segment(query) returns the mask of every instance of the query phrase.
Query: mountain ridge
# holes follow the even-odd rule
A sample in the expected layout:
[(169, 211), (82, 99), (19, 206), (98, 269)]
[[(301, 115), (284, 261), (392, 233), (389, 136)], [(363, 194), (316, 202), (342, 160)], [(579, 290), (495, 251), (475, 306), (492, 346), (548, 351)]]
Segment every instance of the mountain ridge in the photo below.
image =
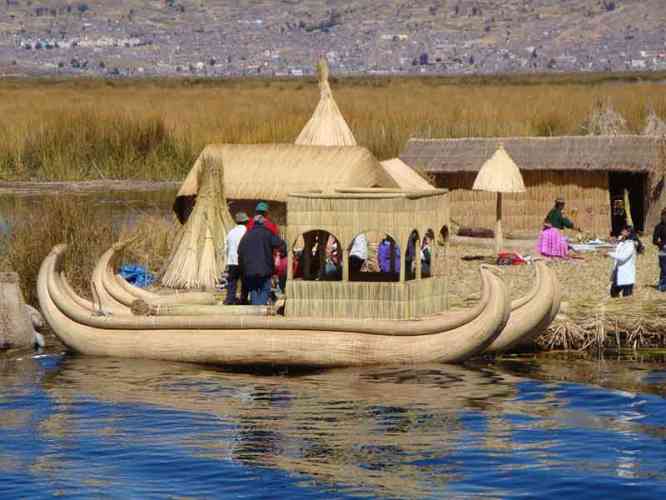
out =
[(535, 72), (666, 70), (666, 0), (435, 0), (421, 1), (376, 0), (356, 1), (330, 0), (240, 0), (235, 2), (178, 0), (119, 1), (115, 0), (64, 1), (5, 0), (0, 15), (0, 73), (24, 75), (161, 76), (182, 75), (217, 76), (299, 76), (313, 73), (314, 61), (325, 54), (335, 74), (449, 74)]

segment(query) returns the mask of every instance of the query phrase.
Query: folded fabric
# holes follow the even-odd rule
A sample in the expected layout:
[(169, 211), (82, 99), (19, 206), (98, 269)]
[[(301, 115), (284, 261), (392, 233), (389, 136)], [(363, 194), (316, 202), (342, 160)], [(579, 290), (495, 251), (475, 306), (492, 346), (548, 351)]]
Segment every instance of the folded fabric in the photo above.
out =
[(154, 275), (144, 268), (142, 265), (124, 265), (120, 267), (118, 273), (129, 283), (140, 288), (144, 288), (152, 284), (155, 280)]

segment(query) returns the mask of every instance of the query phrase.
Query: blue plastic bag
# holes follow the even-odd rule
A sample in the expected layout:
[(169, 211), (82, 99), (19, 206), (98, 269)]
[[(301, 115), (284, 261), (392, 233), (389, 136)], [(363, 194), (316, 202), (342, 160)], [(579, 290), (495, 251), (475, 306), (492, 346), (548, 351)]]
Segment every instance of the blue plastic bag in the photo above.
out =
[(155, 280), (154, 275), (147, 270), (143, 266), (137, 265), (124, 265), (119, 268), (119, 274), (129, 283), (140, 288), (144, 288), (152, 284)]

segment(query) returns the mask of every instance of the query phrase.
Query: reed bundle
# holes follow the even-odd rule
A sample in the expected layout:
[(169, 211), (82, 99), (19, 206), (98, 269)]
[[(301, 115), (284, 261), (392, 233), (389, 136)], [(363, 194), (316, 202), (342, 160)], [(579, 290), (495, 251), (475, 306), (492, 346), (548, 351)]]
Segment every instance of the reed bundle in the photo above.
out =
[(329, 71), (328, 64), (325, 58), (321, 58), (317, 66), (320, 92), (320, 100), (312, 116), (295, 140), (295, 144), (304, 145), (353, 146), (357, 145), (356, 139), (336, 103), (328, 81)]
[(643, 135), (654, 136), (666, 136), (666, 122), (659, 117), (656, 113), (654, 109), (651, 109), (649, 114), (647, 118), (645, 127), (642, 132)]
[(205, 161), (199, 172), (199, 190), (194, 208), (186, 223), (179, 231), (162, 277), (163, 286), (173, 288), (195, 288), (212, 289), (218, 283), (225, 264), (225, 238), (227, 233), (233, 226), (233, 221), (229, 212), (224, 194), (223, 169), (221, 161)]
[(264, 316), (275, 314), (273, 306), (234, 306), (218, 304), (178, 304), (174, 303), (170, 304), (165, 303), (161, 304), (151, 303), (138, 299), (132, 303), (131, 310), (134, 315), (141, 316), (191, 316), (230, 315), (237, 316), (241, 315)]
[(583, 127), (587, 135), (615, 136), (620, 135), (625, 135), (629, 133), (627, 123), (623, 116), (613, 108), (610, 102), (604, 103), (599, 100), (595, 105), (590, 117)]

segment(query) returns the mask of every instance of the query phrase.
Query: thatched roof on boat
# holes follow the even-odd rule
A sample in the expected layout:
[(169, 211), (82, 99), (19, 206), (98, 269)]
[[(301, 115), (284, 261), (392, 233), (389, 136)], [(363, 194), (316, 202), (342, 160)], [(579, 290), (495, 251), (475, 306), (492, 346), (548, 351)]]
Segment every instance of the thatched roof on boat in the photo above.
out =
[(327, 60), (323, 57), (317, 66), (320, 92), (320, 100), (312, 116), (296, 139), (295, 144), (308, 145), (351, 146), (357, 145), (354, 135), (340, 111), (334, 98), (328, 80), (329, 70)]
[(311, 146), (287, 144), (263, 144), (253, 145), (213, 144), (207, 146), (200, 155), (184, 182), (177, 196), (187, 196), (196, 194), (198, 190), (198, 171), (205, 159), (222, 161), (224, 168), (225, 195), (227, 199), (246, 200), (264, 199), (265, 200), (286, 202), (288, 194), (292, 192), (318, 190), (331, 192), (335, 189), (361, 187), (398, 187), (397, 183), (384, 171), (379, 162), (367, 149), (359, 146)]
[(380, 163), (388, 175), (404, 190), (420, 190), (435, 189), (432, 185), (411, 167), (398, 158), (388, 159)]
[(664, 160), (664, 138), (632, 135), (630, 136), (577, 136), (543, 137), (481, 138), (446, 139), (410, 139), (400, 158), (409, 165), (422, 168), (430, 173), (476, 172), (501, 144), (522, 170), (592, 170), (650, 172), (663, 168)]

